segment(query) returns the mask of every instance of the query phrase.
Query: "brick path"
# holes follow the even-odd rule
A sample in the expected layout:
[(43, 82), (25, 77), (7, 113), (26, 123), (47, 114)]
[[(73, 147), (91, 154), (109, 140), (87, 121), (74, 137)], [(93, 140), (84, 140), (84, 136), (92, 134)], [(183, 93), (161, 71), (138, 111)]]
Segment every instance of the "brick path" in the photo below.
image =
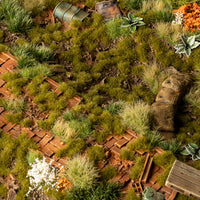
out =
[[(152, 156), (165, 152), (162, 149), (158, 148), (155, 149), (155, 153), (150, 155), (146, 152), (142, 150), (137, 150), (136, 153), (140, 155), (146, 157), (146, 162), (141, 176), (139, 181), (137, 182), (132, 181), (129, 176), (130, 169), (134, 166), (134, 161), (121, 160), (119, 156), (120, 156), (121, 149), (125, 147), (130, 143), (136, 140), (139, 136), (134, 131), (130, 130), (126, 130), (125, 134), (121, 136), (109, 136), (104, 144), (103, 144), (106, 151), (107, 158), (105, 162), (99, 163), (99, 168), (101, 169), (105, 168), (109, 163), (116, 167), (118, 174), (117, 176), (113, 178), (113, 181), (117, 181), (123, 185), (123, 192), (126, 193), (130, 188), (134, 187), (138, 193), (142, 193), (145, 187), (149, 186), (162, 193), (165, 195), (165, 199), (169, 200), (173, 200), (177, 193), (166, 186), (162, 187), (157, 183), (156, 179), (164, 170), (160, 167), (152, 164)], [(0, 107), (0, 128), (5, 132), (9, 134), (15, 138), (22, 132), (27, 133), (28, 137), (35, 141), (38, 145), (40, 154), (46, 157), (47, 161), (54, 160), (52, 164), (55, 166), (66, 164), (67, 158), (58, 159), (55, 154), (59, 149), (64, 147), (64, 143), (60, 139), (59, 137), (55, 137), (52, 133), (42, 130), (37, 127), (31, 129), (22, 127), (21, 125), (12, 124), (5, 119), (6, 112), (3, 107)], [(8, 53), (0, 53), (0, 76), (5, 73), (9, 72), (16, 71), (17, 62), (15, 57)], [(13, 96), (10, 92), (5, 86), (6, 82), (0, 79), (0, 95), (5, 98), (9, 98)], [(58, 89), (59, 84), (47, 77), (46, 80), (50, 85), (51, 89), (58, 95), (62, 94)], [(68, 100), (68, 107), (69, 109), (76, 105), (80, 103), (81, 99), (77, 95), (73, 98)]]

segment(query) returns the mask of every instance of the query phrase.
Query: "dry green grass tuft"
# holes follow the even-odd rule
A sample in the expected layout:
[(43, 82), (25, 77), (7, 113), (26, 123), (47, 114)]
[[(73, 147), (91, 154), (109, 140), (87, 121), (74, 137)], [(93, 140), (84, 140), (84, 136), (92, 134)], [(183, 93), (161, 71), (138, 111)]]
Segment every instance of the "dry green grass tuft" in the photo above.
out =
[(160, 89), (161, 87), (162, 82), (170, 75), (166, 70), (162, 70), (161, 67), (159, 67), (157, 63), (154, 62), (153, 64), (149, 65), (146, 69), (143, 74), (143, 79), (147, 85), (150, 89), (152, 93), (156, 95)]
[(147, 103), (140, 101), (139, 101), (134, 104), (135, 105), (125, 104), (120, 115), (121, 116), (123, 125), (126, 126), (126, 127), (134, 130), (139, 134), (143, 135), (150, 130), (150, 123), (151, 119), (150, 110), (150, 105), (147, 104)]
[(93, 163), (89, 161), (89, 159), (85, 156), (84, 156), (79, 155), (68, 161), (65, 167), (64, 176), (72, 183), (74, 187), (78, 187), (79, 188), (84, 189), (92, 187), (95, 182), (96, 182), (96, 178), (99, 176), (98, 173), (97, 169), (94, 167)]
[(61, 137), (62, 141), (67, 142), (68, 140), (69, 139), (76, 136), (76, 135), (75, 131), (71, 128), (70, 127), (69, 123), (65, 122), (65, 120), (63, 119), (58, 119), (55, 123), (52, 129), (52, 131), (56, 136)]

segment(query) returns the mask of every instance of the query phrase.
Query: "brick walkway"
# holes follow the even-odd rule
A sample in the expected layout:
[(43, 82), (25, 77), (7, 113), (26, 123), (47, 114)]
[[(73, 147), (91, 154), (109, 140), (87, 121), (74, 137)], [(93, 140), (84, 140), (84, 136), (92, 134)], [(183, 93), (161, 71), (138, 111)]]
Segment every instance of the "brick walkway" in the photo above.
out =
[[(102, 169), (111, 164), (117, 168), (118, 174), (113, 180), (122, 184), (123, 186), (123, 192), (126, 193), (130, 188), (134, 187), (138, 193), (142, 193), (145, 187), (149, 186), (162, 193), (165, 195), (165, 199), (169, 200), (173, 200), (177, 193), (166, 186), (162, 187), (157, 183), (156, 179), (164, 170), (160, 167), (152, 164), (152, 156), (165, 152), (162, 149), (158, 148), (155, 149), (155, 153), (150, 155), (150, 154), (142, 150), (135, 151), (141, 156), (145, 156), (146, 162), (142, 173), (139, 182), (134, 182), (129, 178), (130, 169), (135, 165), (134, 161), (121, 160), (119, 156), (120, 156), (121, 149), (125, 147), (130, 143), (136, 140), (139, 136), (135, 132), (131, 130), (127, 130), (124, 135), (120, 136), (109, 136), (104, 144), (103, 144), (106, 151), (107, 158), (105, 162), (99, 163), (99, 168)], [(55, 137), (52, 133), (39, 129), (37, 126), (31, 129), (22, 127), (21, 125), (12, 124), (5, 119), (6, 112), (3, 107), (0, 107), (0, 128), (5, 132), (9, 134), (15, 138), (22, 132), (27, 133), (28, 137), (35, 141), (38, 145), (40, 154), (46, 157), (47, 161), (54, 160), (52, 164), (55, 166), (66, 164), (67, 158), (58, 159), (55, 154), (59, 149), (64, 147), (64, 143), (60, 139), (59, 137)], [(15, 57), (8, 53), (0, 53), (0, 76), (5, 73), (9, 72), (16, 71), (17, 62)], [(5, 86), (6, 82), (0, 79), (0, 95), (5, 98), (9, 99), (13, 96), (10, 92)], [(58, 95), (63, 95), (58, 89), (59, 84), (47, 77), (45, 80), (49, 83), (52, 90)], [(81, 98), (77, 96), (73, 98), (68, 100), (68, 107), (69, 109), (76, 105), (80, 103)]]

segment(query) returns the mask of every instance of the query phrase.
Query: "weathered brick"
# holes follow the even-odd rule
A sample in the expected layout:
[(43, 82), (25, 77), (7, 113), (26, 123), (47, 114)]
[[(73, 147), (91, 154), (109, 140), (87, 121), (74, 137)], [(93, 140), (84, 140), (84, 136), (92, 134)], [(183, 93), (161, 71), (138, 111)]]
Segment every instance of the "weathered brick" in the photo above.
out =
[(6, 125), (6, 123), (2, 121), (0, 121), (0, 128), (1, 128)]
[(114, 138), (104, 144), (107, 148), (111, 148), (117, 140)]
[(162, 187), (158, 184), (160, 183), (156, 183), (151, 186), (151, 187), (157, 191)]
[(4, 63), (1, 67), (5, 68), (6, 70), (11, 71), (15, 68), (16, 68), (17, 64), (17, 62), (13, 60), (10, 59)]
[(116, 146), (120, 148), (125, 145), (128, 141), (124, 138), (122, 138), (122, 139), (117, 141), (115, 144)]
[(46, 147), (45, 146), (41, 146), (40, 149), (44, 154), (50, 157), (55, 153)]
[(120, 184), (124, 184), (123, 185), (127, 183), (130, 179), (129, 174), (126, 174), (119, 180)]
[(63, 148), (65, 146), (62, 141), (61, 141), (59, 137), (54, 137), (53, 140), (50, 141), (50, 143), (58, 148)]
[(114, 146), (111, 148), (111, 150), (112, 152), (119, 156), (120, 154), (120, 149), (118, 147)]
[(44, 146), (45, 145), (50, 141), (54, 138), (53, 137), (46, 135), (45, 135), (39, 143), (40, 146)]
[(0, 80), (0, 87), (2, 87), (6, 82), (1, 79)]
[(8, 123), (7, 125), (3, 127), (3, 131), (7, 132), (11, 130), (15, 125), (16, 124)]
[(22, 133), (19, 131), (17, 131), (13, 129), (8, 133), (12, 135), (12, 137), (16, 138)]
[[(9, 97), (10, 96), (10, 92), (6, 89), (3, 87), (0, 88), (0, 93), (4, 95), (5, 97)], [(1, 68), (0, 67), (0, 69), (1, 69)]]
[(0, 73), (3, 74), (10, 72), (9, 71), (3, 67), (1, 67), (7, 63), (3, 64), (0, 68)]
[(41, 131), (33, 130), (33, 131), (38, 137), (43, 138), (46, 134), (46, 132), (45, 131)]
[(131, 135), (136, 138), (140, 137), (138, 135), (135, 131), (134, 131), (130, 129), (127, 129), (126, 132), (127, 133)]
[(56, 151), (57, 153), (58, 148), (53, 145), (49, 143), (48, 143), (44, 146), (46, 147), (55, 153)]
[(37, 143), (42, 139), (36, 135), (35, 136), (31, 138)]
[(9, 122), (4, 118), (4, 115), (3, 117), (1, 113), (0, 117), (0, 121), (7, 123)]
[(172, 189), (169, 188), (165, 186), (164, 186), (159, 190), (162, 192), (164, 192), (170, 194), (172, 193)]
[(7, 56), (2, 53), (0, 53), (0, 60), (4, 62), (5, 62), (9, 59), (8, 56)]
[(127, 133), (128, 134), (123, 135), (124, 138), (129, 141), (133, 138), (133, 136)]

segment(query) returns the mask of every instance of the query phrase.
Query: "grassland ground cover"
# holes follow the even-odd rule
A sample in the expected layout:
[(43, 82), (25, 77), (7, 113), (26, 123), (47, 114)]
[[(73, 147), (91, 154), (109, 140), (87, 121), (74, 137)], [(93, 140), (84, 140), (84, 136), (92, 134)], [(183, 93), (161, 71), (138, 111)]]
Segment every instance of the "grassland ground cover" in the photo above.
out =
[[(65, 198), (80, 199), (95, 199), (97, 193), (104, 198), (116, 199), (120, 197), (119, 186), (108, 182), (105, 177), (108, 172), (115, 174), (112, 166), (102, 173), (96, 172), (96, 167), (100, 161), (105, 160), (105, 151), (101, 145), (92, 146), (90, 140), (102, 144), (109, 135), (123, 135), (126, 129), (130, 128), (142, 136), (138, 141), (121, 153), (121, 158), (127, 160), (135, 160), (139, 164), (144, 162), (131, 153), (135, 149), (142, 148), (151, 151), (155, 146), (159, 146), (165, 150), (171, 152), (179, 159), (188, 163), (190, 158), (179, 154), (181, 147), (191, 142), (200, 145), (200, 124), (198, 123), (200, 115), (199, 96), (200, 64), (200, 47), (193, 45), (199, 36), (199, 12), (200, 1), (178, 0), (118, 0), (118, 5), (124, 17), (129, 17), (131, 12), (134, 16), (131, 22), (123, 22), (123, 18), (115, 18), (105, 24), (103, 16), (95, 12), (95, 4), (100, 1), (86, 0), (81, 1), (75, 0), (64, 0), (67, 2), (82, 8), (91, 15), (83, 21), (73, 20), (69, 23), (63, 23), (57, 20), (54, 24), (51, 15), (53, 9), (61, 0), (39, 0), (32, 2), (25, 0), (0, 0), (0, 52), (9, 51), (18, 58), (18, 65), (15, 71), (0, 76), (6, 83), (6, 87), (14, 94), (14, 98), (8, 100), (1, 98), (0, 103), (8, 112), (6, 119), (13, 123), (17, 123), (29, 128), (36, 126), (52, 132), (55, 136), (59, 136), (66, 146), (57, 152), (58, 157), (68, 156), (73, 164), (78, 158), (82, 163), (87, 162), (89, 167), (94, 170), (93, 177), (90, 177), (92, 187), (74, 187), (67, 193)], [(164, 141), (153, 126), (150, 106), (154, 101), (157, 94), (162, 86), (162, 82), (176, 70), (180, 72), (191, 74), (193, 82), (180, 103), (175, 117), (176, 131), (174, 140), (170, 142)], [(83, 100), (69, 111), (67, 101), (77, 95)], [(46, 79), (48, 77), (59, 84), (59, 94), (52, 90)], [(77, 185), (73, 179), (73, 169), (66, 168), (66, 179), (70, 179), (73, 186)], [(184, 49), (179, 49), (180, 55), (175, 52), (174, 46), (179, 45), (182, 41)], [(131, 31), (129, 27), (134, 27), (135, 19), (138, 25), (143, 21), (143, 26), (137, 26), (137, 30)], [(182, 38), (186, 37), (196, 39), (185, 44)], [(131, 177), (136, 178), (137, 168), (131, 172)], [(131, 199), (131, 194), (135, 196), (133, 190), (125, 199)], [(164, 176), (168, 173), (171, 166), (167, 166)], [(192, 54), (188, 57), (183, 53), (188, 51)], [(193, 166), (199, 168), (198, 160)], [(64, 194), (56, 195), (62, 200)], [(106, 184), (97, 184), (105, 179)], [(83, 179), (87, 182), (88, 172)], [(87, 157), (80, 157), (80, 154), (86, 154)], [(35, 117), (37, 121), (33, 121), (31, 115)], [(0, 184), (0, 191), (4, 189)], [(1, 137), (8, 137), (3, 134)]]

